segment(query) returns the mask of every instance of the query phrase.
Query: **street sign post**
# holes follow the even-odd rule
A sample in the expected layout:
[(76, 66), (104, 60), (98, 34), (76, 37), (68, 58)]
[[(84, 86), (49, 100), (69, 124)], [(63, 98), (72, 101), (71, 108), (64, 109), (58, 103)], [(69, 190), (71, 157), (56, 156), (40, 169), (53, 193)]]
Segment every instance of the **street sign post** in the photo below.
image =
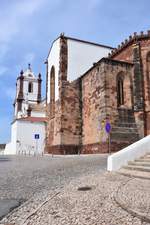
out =
[(40, 139), (40, 135), (39, 134), (35, 134), (34, 137), (34, 138), (36, 141), (36, 155), (38, 152), (38, 140)]
[(111, 145), (110, 147), (111, 143), (110, 136), (111, 128), (111, 124), (108, 122), (106, 122), (105, 126), (105, 130), (108, 135), (108, 151), (110, 155), (111, 153)]
[(35, 139), (39, 139), (40, 137), (40, 135), (39, 134), (35, 134), (34, 137)]

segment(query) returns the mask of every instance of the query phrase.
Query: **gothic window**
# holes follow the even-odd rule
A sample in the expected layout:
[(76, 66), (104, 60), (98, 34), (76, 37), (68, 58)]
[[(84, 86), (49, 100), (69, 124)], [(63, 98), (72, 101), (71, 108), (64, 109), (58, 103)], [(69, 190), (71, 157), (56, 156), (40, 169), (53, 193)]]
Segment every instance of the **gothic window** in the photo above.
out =
[(50, 106), (51, 110), (50, 108), (51, 116), (54, 116), (55, 110), (55, 70), (54, 66), (52, 66), (50, 74)]
[(33, 92), (33, 83), (31, 82), (29, 82), (28, 87), (28, 92), (31, 93)]
[(147, 55), (147, 68), (149, 75), (150, 73), (150, 51)]
[(117, 81), (117, 92), (118, 106), (124, 105), (124, 84), (123, 77), (120, 76)]
[(150, 52), (148, 52), (146, 60), (147, 73), (146, 74), (148, 89), (147, 88), (148, 91), (148, 99), (150, 102)]

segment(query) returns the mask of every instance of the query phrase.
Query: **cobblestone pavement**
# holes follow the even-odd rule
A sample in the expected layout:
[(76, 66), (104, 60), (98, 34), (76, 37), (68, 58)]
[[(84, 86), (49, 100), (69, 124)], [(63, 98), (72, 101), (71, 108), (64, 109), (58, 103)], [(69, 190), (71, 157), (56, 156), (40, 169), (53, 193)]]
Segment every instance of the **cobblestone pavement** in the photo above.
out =
[[(47, 193), (48, 191), (63, 187), (66, 183), (72, 180), (73, 178), (82, 176), (84, 174), (88, 174), (97, 171), (102, 171), (106, 170), (106, 163), (107, 155), (98, 155), (82, 156), (75, 155), (77, 156), (55, 156), (52, 158), (51, 156), (37, 157), (31, 157), (27, 156), (25, 157), (21, 156), (17, 157), (12, 157), (0, 156), (0, 211), (1, 209), (0, 215), (3, 214), (4, 208), (9, 208), (8, 202), (14, 202), (17, 200), (19, 203), (29, 199), (34, 195), (37, 195), (41, 193)], [(5, 207), (3, 206), (5, 201)], [(9, 205), (12, 207), (12, 204)]]
[[(0, 225), (8, 224), (19, 225), (150, 225), (150, 180), (144, 180), (137, 178), (132, 178), (115, 173), (109, 173), (105, 171), (101, 171), (101, 173), (95, 168), (90, 174), (89, 170), (85, 175), (75, 177), (66, 183), (62, 189), (59, 185), (55, 190), (49, 189), (44, 189), (35, 193), (30, 199), (10, 213), (1, 221)], [(89, 188), (87, 191), (83, 191), (84, 187)]]
[[(66, 185), (65, 185), (63, 189), (56, 189), (53, 191), (49, 191), (36, 195), (27, 202), (8, 215), (0, 224), (29, 225), (150, 225), (149, 219), (147, 216), (149, 212), (150, 192), (150, 180), (143, 180), (136, 178), (131, 178), (115, 173), (101, 172), (103, 173), (95, 172), (95, 173), (76, 178)], [(90, 188), (86, 191), (80, 190), (84, 187)], [(119, 202), (121, 198), (121, 203)]]

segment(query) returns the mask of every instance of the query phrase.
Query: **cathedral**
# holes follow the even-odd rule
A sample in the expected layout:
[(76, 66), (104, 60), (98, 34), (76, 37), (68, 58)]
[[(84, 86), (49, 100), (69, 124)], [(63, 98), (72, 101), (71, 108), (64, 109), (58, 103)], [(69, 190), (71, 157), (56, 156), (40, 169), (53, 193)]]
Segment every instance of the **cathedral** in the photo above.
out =
[[(108, 46), (66, 36), (62, 33), (52, 44), (45, 63), (46, 67), (46, 100), (41, 100), (41, 75), (34, 77), (30, 64), (25, 72), (21, 71), (16, 83), (16, 96), (14, 104), (14, 119), (12, 123), (11, 142), (6, 145), (6, 153), (17, 154), (25, 148), (25, 152), (41, 152), (51, 154), (82, 154), (105, 153), (117, 151), (137, 141), (150, 133), (150, 34), (150, 30), (146, 33), (142, 32), (139, 34), (135, 33), (115, 48)], [(106, 125), (109, 125), (109, 132)]]
[[(62, 34), (53, 42), (46, 61), (47, 70), (46, 95), (46, 114), (48, 119), (46, 131), (46, 142), (45, 153), (64, 154), (97, 153), (105, 153), (109, 151), (109, 144), (111, 151), (117, 151), (142, 138), (150, 133), (150, 41), (150, 30), (146, 33), (141, 32), (140, 34), (135, 33), (115, 48), (69, 37)], [(111, 128), (109, 135), (105, 129), (106, 124), (110, 124)]]

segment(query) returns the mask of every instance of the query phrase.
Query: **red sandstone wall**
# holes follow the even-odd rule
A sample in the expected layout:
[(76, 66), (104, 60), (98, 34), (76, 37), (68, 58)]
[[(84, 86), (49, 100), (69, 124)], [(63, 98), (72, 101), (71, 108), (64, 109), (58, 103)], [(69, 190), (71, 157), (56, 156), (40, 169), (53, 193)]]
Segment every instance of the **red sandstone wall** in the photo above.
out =
[(113, 59), (124, 61), (131, 62), (133, 62), (133, 54), (132, 45), (129, 46), (125, 48), (119, 53), (111, 57)]
[[(132, 66), (127, 66), (126, 64), (114, 63), (116, 64), (111, 63), (102, 63), (94, 68), (82, 78), (82, 119), (83, 123), (82, 132), (82, 141), (83, 147), (81, 152), (86, 153), (108, 152), (108, 141), (106, 133), (100, 129), (103, 125), (102, 121), (106, 121), (106, 120), (110, 121), (112, 126), (113, 126), (117, 118), (118, 118), (117, 99), (116, 76), (117, 78), (118, 73), (122, 72), (128, 77), (132, 77), (133, 69), (132, 71)], [(118, 138), (118, 142), (112, 143), (112, 150), (117, 150), (121, 146), (126, 146), (128, 142), (124, 143)], [(125, 107), (130, 109), (132, 107), (131, 102), (131, 92), (126, 90), (126, 105)], [(126, 81), (127, 88), (128, 90), (130, 85)]]
[[(150, 134), (150, 124), (149, 120), (150, 102), (150, 72), (147, 65), (147, 55), (149, 51), (150, 53), (150, 40), (146, 38), (147, 39), (143, 39), (139, 40), (140, 45), (141, 57), (141, 64), (143, 79), (143, 89), (144, 105), (143, 112), (137, 112), (136, 111), (135, 116), (139, 130), (140, 136), (142, 137), (145, 133), (145, 135)], [(114, 59), (120, 60), (131, 61), (133, 60), (133, 46), (132, 48), (133, 43), (126, 48), (124, 49), (119, 53), (111, 57)], [(143, 128), (142, 127), (144, 126), (144, 128)], [(143, 129), (144, 129), (144, 133), (143, 130)], [(145, 114), (144, 112), (145, 110)], [(136, 44), (136, 41), (135, 42)], [(140, 102), (140, 99), (139, 100)]]
[(141, 56), (143, 72), (144, 86), (144, 94), (145, 110), (145, 119), (144, 117), (145, 123), (145, 134), (150, 134), (150, 66), (148, 66), (147, 57), (147, 55), (150, 51), (150, 40), (143, 40), (140, 42), (141, 50)]
[(105, 107), (106, 103), (105, 102), (105, 81), (104, 68), (104, 64), (100, 66), (102, 67), (96, 67), (92, 70), (86, 75), (82, 78), (82, 118), (83, 122), (82, 133), (82, 141), (83, 145), (99, 143), (100, 141), (100, 126), (101, 122), (105, 117), (106, 116)]
[(49, 109), (50, 105), (47, 105), (47, 115), (49, 118), (49, 120), (47, 124), (47, 130), (46, 135), (47, 143), (47, 147), (46, 152), (47, 150), (50, 154), (52, 151), (50, 150), (50, 146), (56, 145), (60, 145), (61, 143), (61, 137), (60, 133), (61, 129), (61, 119), (60, 102), (59, 100), (55, 102), (55, 113), (53, 117), (51, 119), (50, 117), (50, 113)]
[(145, 100), (145, 107), (146, 107), (145, 109), (146, 111), (150, 111), (150, 71), (148, 71), (150, 68), (148, 68), (147, 59), (147, 55), (150, 51), (150, 40), (145, 40), (147, 41), (142, 41), (140, 42), (141, 50), (142, 68), (143, 67), (144, 83)]
[(63, 111), (61, 119), (62, 119), (61, 124), (61, 137), (62, 135), (61, 144), (64, 145), (80, 145), (81, 143), (81, 105), (80, 107), (81, 102), (81, 98), (80, 83), (80, 79), (77, 80), (71, 83), (68, 82), (66, 83), (62, 99), (63, 103)]

